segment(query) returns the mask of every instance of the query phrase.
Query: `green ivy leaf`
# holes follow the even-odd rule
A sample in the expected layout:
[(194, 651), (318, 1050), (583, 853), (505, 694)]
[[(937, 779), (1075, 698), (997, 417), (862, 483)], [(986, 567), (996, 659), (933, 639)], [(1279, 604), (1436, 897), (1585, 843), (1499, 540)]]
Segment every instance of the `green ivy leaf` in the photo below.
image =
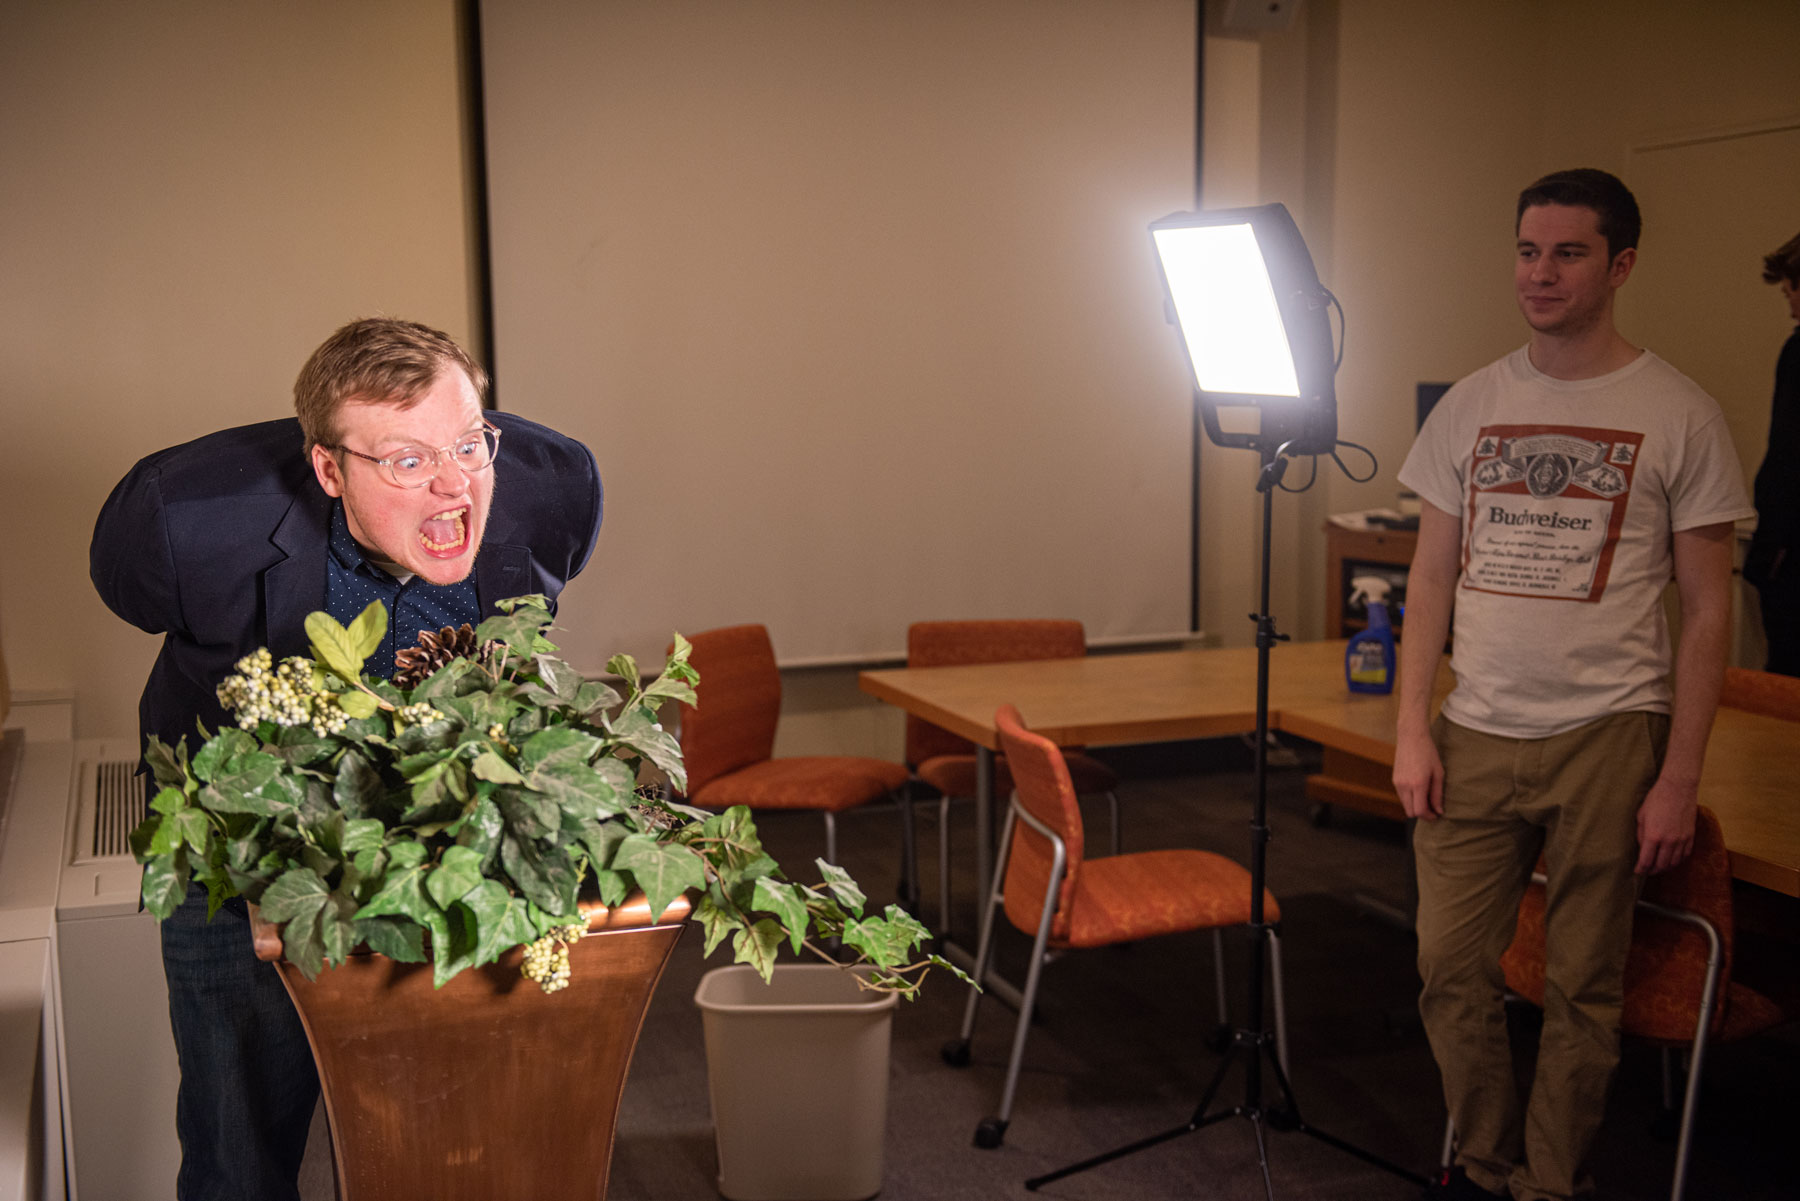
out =
[(342, 965), (358, 941), (352, 919), (357, 906), (354, 899), (340, 892), (333, 891), (327, 898), (318, 915), (317, 922), (325, 962), (334, 965)]
[(766, 983), (770, 979), (778, 948), (783, 936), (781, 929), (773, 920), (762, 919), (747, 927), (739, 928), (733, 936), (734, 962), (751, 964)]
[(150, 768), (154, 780), (159, 784), (180, 788), (185, 782), (186, 775), (170, 748), (153, 734), (147, 740), (144, 758)]
[(613, 858), (613, 870), (629, 871), (640, 889), (646, 894), (652, 914), (659, 915), (679, 896), (690, 888), (702, 888), (706, 882), (701, 859), (687, 848), (659, 843), (650, 835), (632, 834), (620, 841)]
[(368, 945), (372, 951), (399, 962), (424, 962), (428, 956), (423, 944), (424, 930), (415, 922), (397, 915), (355, 921), (354, 937)]
[(449, 697), (457, 695), (458, 686), (466, 675), (480, 670), (473, 661), (458, 657), (450, 660), (419, 685), (411, 691), (412, 702), (433, 701), (439, 697)]
[(213, 828), (203, 811), (193, 808), (187, 808), (169, 816), (166, 824), (174, 825), (181, 840), (192, 849), (197, 856), (204, 858), (208, 855)]
[(326, 758), (336, 750), (337, 744), (332, 738), (318, 736), (309, 725), (278, 727), (271, 743), (279, 757), (291, 766), (305, 766)]
[(156, 832), (160, 827), (164, 817), (159, 814), (149, 815), (133, 829), (128, 836), (128, 843), (135, 860), (142, 864), (149, 858), (149, 846)]
[(609, 731), (633, 751), (653, 763), (666, 774), (677, 791), (685, 791), (687, 779), (685, 766), (679, 742), (672, 734), (660, 728), (651, 712), (635, 707), (608, 723)]
[(444, 851), (438, 867), (428, 873), (426, 880), (427, 890), (439, 907), (447, 910), (450, 906), (479, 885), (482, 880), (480, 853), (463, 846), (451, 846)]
[(315, 913), (323, 903), (329, 891), (321, 878), (310, 869), (302, 867), (289, 870), (271, 884), (264, 892), (259, 902), (265, 919), (278, 924)]
[(610, 907), (616, 906), (623, 902), (631, 891), (630, 878), (627, 874), (607, 869), (596, 869), (592, 872), (596, 880), (598, 892), (602, 903)]
[(860, 917), (866, 904), (866, 898), (852, 877), (843, 869), (820, 858), (815, 861), (825, 886), (842, 906), (855, 916)]
[(473, 965), (478, 966), (493, 962), (510, 949), (537, 937), (526, 910), (526, 902), (510, 893), (499, 881), (487, 879), (462, 899), (462, 903), (474, 915), (477, 934)]
[(478, 755), (473, 762), (470, 770), (478, 778), (499, 784), (525, 784), (526, 778), (499, 754), (492, 750), (487, 750)]
[(525, 780), (529, 788), (549, 798), (557, 805), (582, 817), (603, 818), (622, 812), (631, 794), (628, 787), (623, 793), (608, 775), (581, 763), (557, 761), (534, 769)]
[(579, 881), (566, 851), (558, 849), (542, 850), (533, 840), (516, 838), (510, 831), (501, 838), (501, 861), (508, 874), (526, 898), (550, 915), (563, 917), (575, 911), (575, 896)]
[[(305, 619), (304, 628), (313, 649), (315, 660), (348, 684), (360, 679), (366, 654), (359, 651), (359, 644), (344, 627), (326, 612), (316, 610)], [(382, 622), (385, 628), (385, 610)], [(381, 602), (372, 602), (378, 607)]]
[(377, 819), (363, 818), (346, 821), (342, 835), (342, 852), (347, 856), (353, 856), (363, 852), (379, 848), (385, 833), (383, 823)]
[(187, 890), (188, 872), (184, 858), (177, 853), (154, 858), (146, 864), (142, 886), (145, 908), (159, 920), (166, 920), (184, 899)]
[(226, 728), (206, 743), (192, 761), (192, 769), (196, 777), (204, 782), (210, 782), (230, 764), (257, 749), (256, 740), (245, 731), (235, 728)]
[(609, 659), (606, 665), (607, 673), (620, 678), (624, 681), (630, 694), (637, 694), (641, 688), (639, 669), (634, 657), (628, 654), (618, 654)]
[(608, 711), (618, 706), (623, 699), (615, 689), (600, 681), (586, 681), (577, 688), (572, 706), (577, 713), (590, 718), (598, 711)]
[(800, 952), (808, 927), (808, 914), (804, 893), (794, 885), (764, 876), (754, 882), (753, 904), (756, 908), (772, 912), (780, 919), (795, 953)]
[(518, 769), (528, 774), (539, 768), (571, 764), (585, 765), (601, 749), (600, 739), (568, 725), (550, 727), (533, 735), (519, 747)]
[(696, 908), (694, 918), (703, 927), (704, 937), (703, 956), (710, 956), (719, 944), (737, 928), (737, 920), (733, 915), (716, 904), (710, 896), (704, 896)]
[(475, 630), (478, 643), (485, 643), (491, 640), (501, 642), (521, 657), (530, 657), (542, 622), (539, 614), (528, 607), (513, 612), (485, 619)]

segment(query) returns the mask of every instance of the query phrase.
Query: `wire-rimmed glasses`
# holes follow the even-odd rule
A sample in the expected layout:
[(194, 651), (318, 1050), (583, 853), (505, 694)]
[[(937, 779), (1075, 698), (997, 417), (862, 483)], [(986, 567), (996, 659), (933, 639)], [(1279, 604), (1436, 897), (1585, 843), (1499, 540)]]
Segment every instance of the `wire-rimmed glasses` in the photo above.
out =
[(325, 449), (343, 452), (385, 468), (392, 482), (403, 488), (417, 488), (429, 485), (438, 475), (444, 462), (448, 461), (465, 473), (475, 473), (490, 467), (497, 455), (499, 438), (502, 430), (485, 422), (468, 431), (451, 444), (440, 448), (403, 447), (382, 459), (339, 445), (326, 445)]

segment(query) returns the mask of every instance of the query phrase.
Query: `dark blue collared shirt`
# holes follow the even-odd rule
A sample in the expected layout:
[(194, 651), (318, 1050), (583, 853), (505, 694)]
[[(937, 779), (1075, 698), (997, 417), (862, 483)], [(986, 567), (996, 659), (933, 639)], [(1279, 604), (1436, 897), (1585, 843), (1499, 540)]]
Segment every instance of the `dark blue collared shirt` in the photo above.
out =
[(346, 626), (373, 601), (382, 600), (390, 614), (386, 637), (364, 664), (366, 673), (385, 679), (394, 675), (396, 650), (417, 645), (419, 631), (479, 624), (482, 617), (473, 575), (453, 585), (436, 585), (416, 576), (403, 583), (369, 561), (349, 530), (341, 500), (333, 500), (327, 566), (327, 613)]

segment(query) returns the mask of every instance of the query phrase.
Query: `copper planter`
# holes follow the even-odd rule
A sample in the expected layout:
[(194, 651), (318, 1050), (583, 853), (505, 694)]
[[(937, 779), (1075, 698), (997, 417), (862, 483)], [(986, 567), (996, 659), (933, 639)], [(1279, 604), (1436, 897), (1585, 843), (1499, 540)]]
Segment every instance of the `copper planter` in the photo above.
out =
[(605, 1198), (618, 1104), (649, 999), (680, 935), (690, 904), (680, 899), (654, 922), (641, 893), (614, 909), (587, 905), (589, 934), (570, 947), (572, 982), (562, 991), (547, 995), (520, 974), (521, 949), (484, 968), (465, 971), (438, 990), (429, 964), (404, 964), (365, 952), (309, 981), (283, 958), (276, 928), (256, 920), (257, 954), (275, 962), (307, 1032), (320, 1077), (343, 1201), (492, 1201), (497, 1198)]

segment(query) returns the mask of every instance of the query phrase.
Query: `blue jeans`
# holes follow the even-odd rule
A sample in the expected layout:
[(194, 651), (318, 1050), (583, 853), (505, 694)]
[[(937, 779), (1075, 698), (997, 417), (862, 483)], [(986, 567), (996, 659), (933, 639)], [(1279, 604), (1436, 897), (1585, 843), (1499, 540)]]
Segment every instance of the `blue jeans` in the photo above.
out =
[(297, 1178), (320, 1086), (302, 1025), (273, 966), (255, 958), (245, 903), (240, 897), (228, 901), (209, 924), (205, 889), (192, 883), (185, 900), (161, 926), (161, 946), (169, 993), (171, 1022), (181, 1072), (176, 1121), (183, 1156), (176, 1187), (179, 1201), (298, 1201)]

